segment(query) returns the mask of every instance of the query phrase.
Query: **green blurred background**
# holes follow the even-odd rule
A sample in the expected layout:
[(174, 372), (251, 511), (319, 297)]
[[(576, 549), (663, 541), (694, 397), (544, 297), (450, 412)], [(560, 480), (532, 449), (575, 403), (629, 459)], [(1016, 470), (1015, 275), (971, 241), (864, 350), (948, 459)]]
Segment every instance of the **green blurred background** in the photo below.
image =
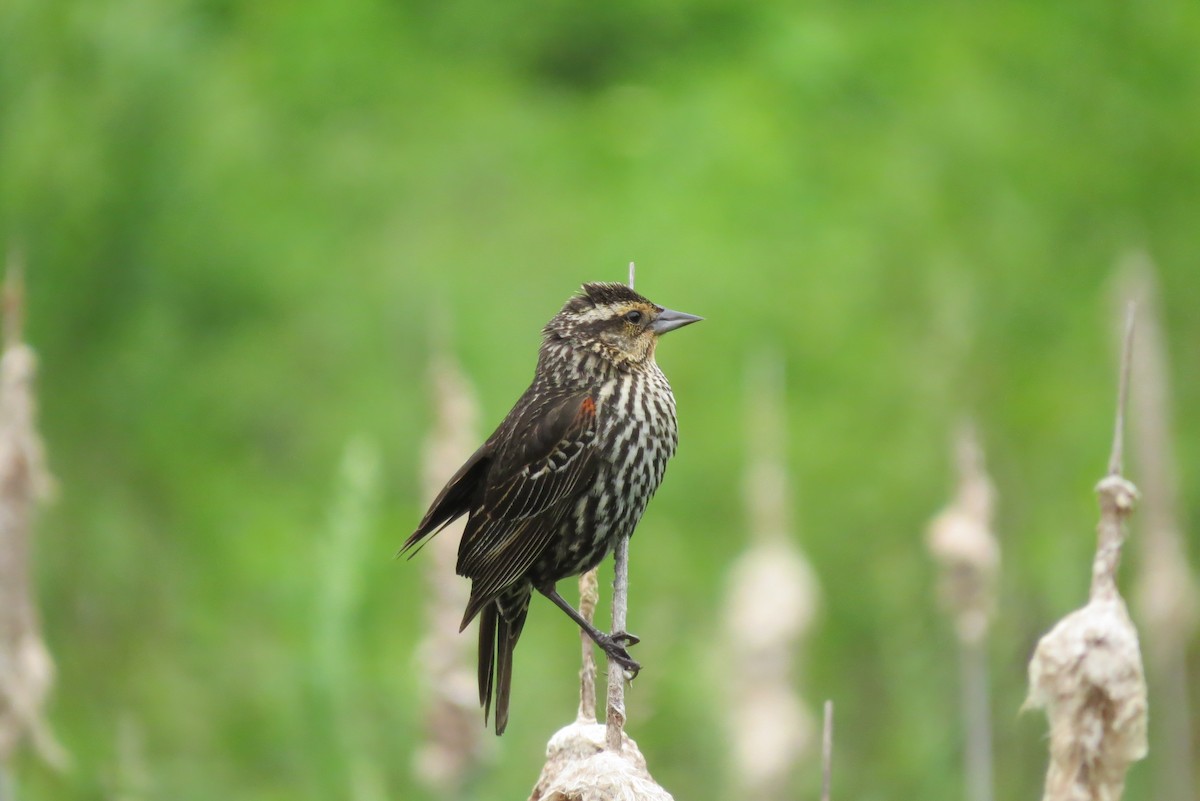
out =
[[(37, 566), (44, 630), (60, 671), (49, 717), (75, 763), (61, 776), (26, 755), (11, 768), (19, 799), (426, 798), (411, 776), (420, 733), (422, 564), (391, 558), (422, 512), (418, 470), (431, 412), (426, 374), (433, 339), (446, 339), (475, 383), (489, 431), (530, 379), (540, 326), (584, 280), (623, 280), (629, 260), (639, 263), (639, 291), (708, 320), (666, 340), (658, 356), (679, 398), (682, 447), (634, 542), (632, 618), (645, 670), (630, 695), (630, 726), (657, 779), (681, 799), (723, 799), (724, 737), (713, 696), (725, 569), (748, 544), (743, 506), (745, 364), (764, 348), (784, 354), (788, 376), (788, 451), (796, 494), (797, 535), (823, 585), (819, 623), (808, 641), (799, 685), (815, 707), (825, 697), (838, 703), (835, 797), (853, 799), (961, 798), (958, 668), (951, 626), (940, 613), (923, 527), (952, 492), (951, 424), (964, 414), (977, 419), (998, 488), (1004, 570), (991, 660), (999, 799), (1034, 798), (1045, 766), (1044, 717), (1019, 714), (1027, 659), (1039, 635), (1086, 598), (1096, 510), (1092, 489), (1107, 464), (1114, 396), (1112, 268), (1129, 248), (1146, 248), (1161, 269), (1184, 518), (1199, 520), (1200, 283), (1195, 242), (1200, 211), (1200, 7), (1194, 3), (896, 2), (458, 2), (154, 0), (8, 0), (0, 6), (0, 245), (22, 248), (28, 264), (28, 338), (40, 353), (41, 422), (60, 495), (40, 519)], [(467, 795), (479, 800), (524, 798), (536, 778), (548, 736), (575, 714), (577, 651), (570, 621), (541, 602), (518, 651), (511, 726)], [(815, 797), (816, 763), (798, 765), (797, 797)], [(1150, 766), (1134, 767), (1128, 797), (1150, 797)], [(333, 546), (346, 517), (361, 521), (361, 539)]]

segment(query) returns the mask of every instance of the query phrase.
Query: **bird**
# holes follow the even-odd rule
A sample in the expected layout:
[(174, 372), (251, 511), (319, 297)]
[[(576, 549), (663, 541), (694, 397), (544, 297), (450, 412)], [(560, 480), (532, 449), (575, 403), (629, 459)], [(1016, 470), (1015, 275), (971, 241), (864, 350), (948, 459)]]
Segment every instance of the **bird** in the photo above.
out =
[(503, 734), (508, 724), (513, 655), (535, 590), (561, 608), (609, 657), (634, 676), (641, 667), (626, 650), (639, 639), (625, 632), (602, 633), (556, 592), (557, 581), (589, 571), (604, 560), (619, 540), (632, 534), (679, 444), (674, 392), (654, 358), (660, 336), (704, 318), (659, 306), (622, 283), (596, 282), (584, 284), (544, 326), (533, 381), (496, 429), (448, 481), (399, 552), (415, 554), (423, 542), (463, 515), (469, 515), (458, 548), (456, 572), (472, 582), (460, 632), (479, 616), (478, 689), (486, 727), (493, 698), (495, 735)]

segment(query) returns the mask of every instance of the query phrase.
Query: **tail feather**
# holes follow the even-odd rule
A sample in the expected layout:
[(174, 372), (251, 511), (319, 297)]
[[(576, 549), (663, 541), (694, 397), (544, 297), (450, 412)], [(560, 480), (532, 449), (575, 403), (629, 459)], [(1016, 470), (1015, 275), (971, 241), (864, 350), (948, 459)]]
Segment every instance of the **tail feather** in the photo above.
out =
[(495, 680), (496, 687), (495, 731), (498, 737), (505, 731), (508, 722), (511, 688), (512, 660), (515, 641), (510, 635), (510, 627), (501, 616), (497, 640), (498, 649)]
[(478, 667), (479, 698), (485, 713), (485, 725), (488, 718), (493, 698), (495, 702), (495, 731), (497, 735), (502, 735), (507, 726), (511, 686), (513, 653), (526, 619), (530, 595), (526, 593), (501, 606), (502, 600), (493, 601), (481, 610), (480, 621)]
[(480, 704), (485, 711), (485, 726), (491, 706), (495, 660), (495, 644), (498, 624), (500, 625), (497, 605), (493, 603), (486, 606), (481, 612), (479, 627), (478, 678)]

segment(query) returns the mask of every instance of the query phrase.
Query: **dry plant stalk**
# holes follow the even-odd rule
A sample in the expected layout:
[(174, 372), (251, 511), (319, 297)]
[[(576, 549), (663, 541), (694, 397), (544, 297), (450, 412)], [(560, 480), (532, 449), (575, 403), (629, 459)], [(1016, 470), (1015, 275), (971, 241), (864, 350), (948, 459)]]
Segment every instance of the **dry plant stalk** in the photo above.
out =
[(1146, 755), (1147, 696), (1138, 637), (1115, 581), (1126, 522), (1138, 494), (1135, 486), (1121, 476), (1123, 429), (1134, 320), (1131, 307), (1126, 332), (1112, 453), (1107, 476), (1096, 486), (1101, 510), (1089, 603), (1060, 621), (1039, 643), (1029, 666), (1030, 690), (1027, 706), (1045, 708), (1050, 722), (1050, 761), (1044, 789), (1044, 801), (1117, 801), (1122, 795), (1128, 766)]
[(926, 545), (941, 568), (939, 593), (946, 610), (953, 615), (959, 640), (964, 643), (979, 643), (985, 639), (995, 608), (995, 591), (1000, 562), (999, 544), (992, 530), (995, 490), (985, 468), (983, 451), (972, 425), (963, 424), (956, 435), (955, 449), (958, 477), (958, 487), (954, 500), (932, 520), (928, 528)]
[(752, 544), (731, 566), (725, 603), (724, 647), (720, 650), (730, 656), (721, 671), (734, 796), (744, 798), (777, 798), (786, 796), (796, 764), (813, 746), (815, 723), (794, 683), (798, 657), (817, 613), (819, 589), (813, 570), (793, 539), (790, 482), (785, 459), (786, 425), (783, 361), (776, 353), (753, 362), (747, 375), (746, 407), (749, 461), (744, 480), (745, 501)]
[(1140, 314), (1139, 334), (1135, 342), (1130, 387), (1132, 404), (1140, 412), (1132, 419), (1134, 455), (1143, 484), (1138, 542), (1139, 555), (1134, 607), (1145, 636), (1150, 687), (1155, 697), (1157, 711), (1152, 725), (1157, 747), (1148, 767), (1152, 773), (1155, 797), (1168, 801), (1195, 800), (1197, 787), (1194, 762), (1186, 645), (1195, 634), (1200, 616), (1196, 579), (1190, 566), (1180, 509), (1176, 463), (1173, 451), (1168, 353), (1159, 304), (1159, 295), (1154, 266), (1148, 254), (1140, 251), (1126, 255), (1119, 269), (1117, 296), (1137, 302)]
[(822, 742), (822, 780), (821, 801), (830, 801), (831, 797), (832, 769), (833, 741), (833, 712), (834, 708), (832, 700), (826, 700), (824, 706)]
[[(626, 717), (624, 698), (624, 688), (629, 675), (623, 667), (610, 658), (608, 664), (606, 716), (606, 743), (609, 750), (619, 754), (628, 737), (624, 732)], [(614, 572), (611, 628), (613, 632), (625, 631), (628, 593), (628, 537), (621, 537), (614, 547)]]
[[(597, 669), (593, 650), (594, 644), (586, 632), (581, 630), (580, 635), (582, 650), (582, 656), (580, 700), (577, 722), (584, 723), (596, 723), (596, 683)], [(579, 575), (580, 602), (579, 611), (589, 623), (593, 622), (595, 610), (599, 599), (597, 568)]]
[[(627, 738), (624, 732), (626, 717), (624, 698), (624, 686), (629, 677), (624, 668), (610, 659), (608, 665), (606, 710), (606, 741), (608, 750), (619, 753)], [(627, 623), (628, 585), (628, 554), (629, 536), (620, 537), (614, 548), (614, 570), (611, 624), (610, 632), (625, 632)], [(628, 287), (634, 289), (636, 267), (634, 262), (629, 263)]]
[(55, 767), (64, 768), (68, 758), (51, 733), (42, 712), (53, 682), (54, 665), (41, 635), (31, 576), (32, 519), (38, 503), (52, 495), (53, 483), (45, 465), (44, 449), (36, 428), (36, 406), (33, 389), (37, 361), (33, 350), (22, 342), (23, 292), (22, 272), (18, 257), (10, 253), (4, 292), (4, 350), (0, 362), (0, 768), (8, 762), (21, 742), (28, 739), (42, 758)]
[[(613, 728), (596, 722), (596, 669), (591, 638), (581, 631), (583, 665), (581, 672), (581, 701), (576, 721), (558, 731), (548, 744), (545, 764), (529, 801), (668, 801), (672, 797), (654, 781), (635, 742), (622, 731), (620, 747), (613, 749), (608, 740)], [(591, 623), (598, 599), (597, 571), (593, 570), (580, 575), (581, 614)]]
[(957, 432), (955, 447), (959, 483), (955, 498), (929, 525), (926, 542), (931, 554), (941, 567), (939, 591), (943, 605), (953, 617), (960, 650), (964, 726), (967, 741), (964, 753), (967, 796), (971, 801), (991, 801), (993, 794), (992, 750), (986, 651), (986, 637), (995, 609), (996, 582), (1000, 564), (1000, 548), (992, 529), (995, 490), (985, 469), (983, 452), (973, 427), (965, 423)]
[(1195, 579), (1189, 569), (1183, 527), (1179, 521), (1179, 490), (1173, 448), (1167, 354), (1153, 265), (1145, 253), (1129, 255), (1124, 266), (1121, 295), (1136, 300), (1140, 312), (1139, 334), (1135, 342), (1130, 391), (1139, 414), (1133, 419), (1134, 453), (1144, 484), (1139, 542), (1142, 555), (1138, 584), (1137, 605), (1146, 624), (1147, 646), (1152, 659), (1182, 650), (1200, 622), (1200, 604)]
[[(429, 542), (430, 557), (425, 568), (429, 601), (426, 607), (427, 632), (418, 649), (423, 675), (429, 679), (425, 717), (426, 738), (415, 756), (415, 773), (424, 784), (447, 798), (459, 796), (464, 780), (483, 758), (487, 747), (479, 724), (476, 673), (469, 639), (457, 635), (462, 609), (467, 603), (467, 586), (456, 578), (456, 551), (465, 521), (459, 520)], [(438, 350), (430, 364), (430, 377), (435, 423), (425, 449), (423, 464), (424, 494), (433, 499), (444, 482), (475, 448), (478, 408), (469, 382), (448, 352)]]

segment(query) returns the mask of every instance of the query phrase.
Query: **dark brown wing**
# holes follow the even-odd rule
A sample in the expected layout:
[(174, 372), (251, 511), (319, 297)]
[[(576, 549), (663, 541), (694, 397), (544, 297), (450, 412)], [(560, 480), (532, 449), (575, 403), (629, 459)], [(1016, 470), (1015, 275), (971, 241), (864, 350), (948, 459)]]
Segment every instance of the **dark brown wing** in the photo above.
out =
[(471, 598), (464, 616), (464, 627), (495, 594), (521, 578), (550, 543), (562, 516), (570, 512), (581, 489), (588, 486), (596, 468), (597, 408), (594, 397), (585, 392), (540, 388), (531, 388), (490, 441), (494, 448), (479, 508), (473, 510), (459, 549), (457, 573), (473, 579)]
[(427, 537), (437, 533), (459, 517), (478, 505), (482, 498), (491, 459), (491, 439), (474, 453), (448, 482), (434, 501), (414, 532), (401, 547), (400, 554), (407, 552)]

